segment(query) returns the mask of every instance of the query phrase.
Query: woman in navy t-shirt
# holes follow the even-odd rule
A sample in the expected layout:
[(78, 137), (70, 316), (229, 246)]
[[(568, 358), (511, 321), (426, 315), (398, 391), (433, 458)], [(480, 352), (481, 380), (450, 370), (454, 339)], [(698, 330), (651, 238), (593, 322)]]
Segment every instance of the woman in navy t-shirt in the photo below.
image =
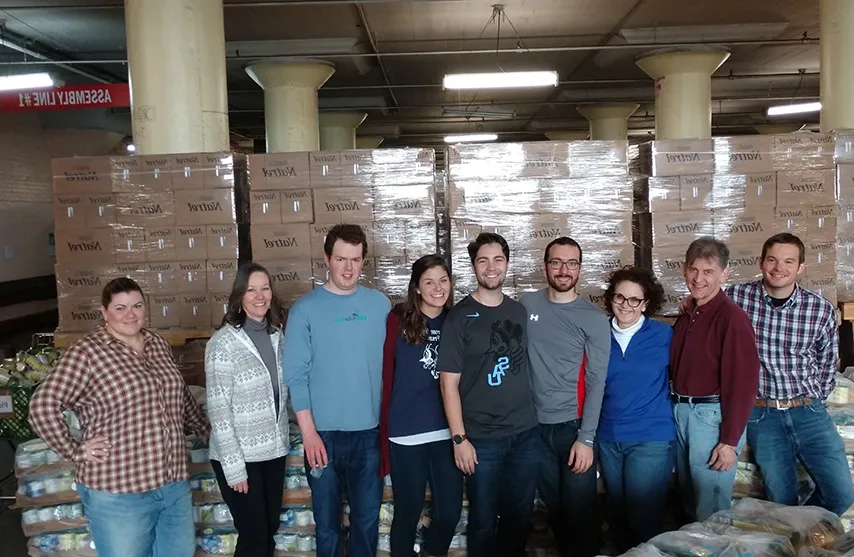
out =
[(436, 365), (442, 325), (452, 303), (450, 273), (445, 259), (438, 255), (426, 255), (413, 263), (406, 301), (394, 307), (387, 320), (387, 334), (384, 347), (382, 412), (380, 421), (381, 441), (381, 476), (391, 473), (393, 487), (395, 512), (391, 532), (391, 557), (412, 557), (417, 527), (424, 506), (426, 487), (429, 482), (431, 497), (431, 523), (425, 537), (424, 551), (430, 556), (443, 556), (447, 554), (461, 514), (463, 479), (455, 464), (450, 432), (444, 413)]

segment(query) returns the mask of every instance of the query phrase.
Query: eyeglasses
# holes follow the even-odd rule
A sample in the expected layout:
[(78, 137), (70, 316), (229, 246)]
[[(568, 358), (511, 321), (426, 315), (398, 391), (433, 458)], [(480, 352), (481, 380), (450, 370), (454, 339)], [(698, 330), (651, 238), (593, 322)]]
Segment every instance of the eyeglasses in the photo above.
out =
[(621, 306), (623, 303), (627, 303), (629, 307), (636, 308), (645, 300), (640, 298), (632, 297), (627, 298), (622, 295), (618, 293), (613, 295), (613, 302)]
[(554, 270), (559, 270), (565, 266), (569, 270), (578, 270), (580, 267), (580, 262), (576, 260), (563, 261), (559, 259), (552, 259), (548, 261), (549, 267)]

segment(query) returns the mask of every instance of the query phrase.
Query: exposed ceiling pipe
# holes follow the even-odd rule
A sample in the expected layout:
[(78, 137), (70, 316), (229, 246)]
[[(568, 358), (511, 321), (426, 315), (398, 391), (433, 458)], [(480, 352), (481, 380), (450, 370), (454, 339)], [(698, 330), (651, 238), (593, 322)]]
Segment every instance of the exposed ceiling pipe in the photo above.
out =
[(377, 57), (377, 61), (384, 81), (390, 97), (395, 107), (399, 104), (396, 97), (389, 78), (387, 71), (380, 55), (380, 52), (369, 25), (363, 9), (359, 3), (355, 4), (363, 28), (368, 37), (371, 48), (374, 53)]
[[(524, 116), (515, 118), (508, 117), (503, 119), (495, 118), (488, 118), (482, 119), (473, 113), (471, 117), (460, 116), (428, 117), (399, 120), (388, 119), (384, 118), (373, 122), (364, 122), (360, 128), (373, 125), (405, 125), (412, 124), (419, 125), (442, 124), (456, 124), (468, 122), (487, 123), (494, 123), (499, 124), (504, 123), (528, 121), (528, 117)], [(764, 121), (766, 117), (764, 111), (755, 111), (751, 112), (712, 112), (712, 118), (734, 118), (761, 117)], [(532, 121), (547, 122), (588, 122), (587, 118), (579, 116), (541, 116), (529, 119)], [(642, 114), (631, 115), (628, 121), (651, 121), (655, 118), (654, 114)], [(804, 115), (792, 115), (792, 119), (802, 120)]]
[[(317, 53), (286, 56), (290, 59), (329, 59), (422, 57), (467, 55), (526, 54), (597, 51), (614, 50), (650, 50), (662, 48), (693, 48), (707, 46), (737, 47), (742, 46), (798, 46), (819, 45), (819, 39), (814, 38), (794, 39), (745, 40), (737, 41), (628, 44), (590, 45), (582, 45), (547, 47), (534, 47), (523, 50), (513, 48), (493, 49), (444, 50), (368, 53), (351, 52), (347, 53)], [(52, 62), (59, 64), (126, 64), (128, 59), (102, 59), (98, 60), (63, 60)], [(256, 55), (251, 57), (227, 56), (226, 61), (246, 61), (270, 58), (281, 58), (283, 54), (271, 54), (267, 55)], [(3, 62), (3, 65), (33, 65), (33, 62), (23, 61)]]
[[(224, 2), (224, 8), (228, 9), (247, 8), (275, 8), (293, 6), (313, 6), (351, 4), (376, 4), (396, 2), (401, 4), (404, 0), (281, 0), (277, 1), (237, 2)], [(105, 10), (124, 9), (124, 4), (94, 4), (70, 4), (48, 5), (29, 5), (7, 6), (0, 7), (0, 10), (19, 11), (70, 10)], [(414, 3), (441, 3), (460, 2), (460, 0), (408, 0)]]
[[(63, 69), (88, 78), (100, 83), (108, 84), (115, 82), (97, 75), (91, 72), (65, 64), (40, 52), (34, 50), (25, 46), (19, 42), (8, 37), (5, 31), (0, 32), (0, 45), (28, 56), (40, 60), (32, 63), (37, 64), (49, 64), (56, 65)], [(3, 30), (3, 25), (0, 21), (0, 30)]]

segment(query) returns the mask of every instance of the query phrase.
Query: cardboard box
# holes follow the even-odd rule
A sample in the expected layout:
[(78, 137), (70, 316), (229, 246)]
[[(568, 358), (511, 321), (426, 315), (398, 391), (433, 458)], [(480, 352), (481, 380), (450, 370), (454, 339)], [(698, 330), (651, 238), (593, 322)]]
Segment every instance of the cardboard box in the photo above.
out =
[[(311, 257), (317, 258), (321, 258), (325, 257), (324, 246), (326, 236), (335, 225), (333, 224), (315, 224), (309, 224), (310, 242), (310, 247)], [(374, 255), (371, 249), (370, 240), (369, 241), (369, 254)], [(368, 234), (370, 229), (366, 231), (366, 227), (362, 225), (362, 229)], [(370, 233), (372, 237), (372, 231)]]
[(124, 263), (145, 262), (147, 259), (147, 246), (145, 236), (145, 229), (138, 227), (132, 227), (120, 226), (115, 228), (113, 236), (114, 254), (114, 258), (117, 263)]
[(650, 177), (648, 180), (648, 190), (646, 195), (648, 203), (648, 211), (655, 213), (678, 212), (681, 208), (681, 202), (680, 177)]
[(60, 297), (58, 301), (59, 323), (59, 330), (63, 332), (89, 332), (93, 330), (104, 322), (101, 311), (99, 299), (94, 297), (78, 296)]
[(680, 207), (682, 211), (703, 210), (711, 209), (714, 205), (713, 192), (714, 175), (694, 175), (680, 177), (680, 196), (681, 200)]
[(423, 220), (407, 220), (406, 223), (405, 241), (407, 258), (410, 263), (425, 255), (438, 253), (437, 242), (437, 224), (435, 219)]
[(211, 324), (213, 327), (217, 327), (221, 325), (225, 316), (228, 311), (229, 301), (229, 294), (213, 294), (209, 295), (211, 308)]
[(773, 158), (774, 168), (778, 170), (791, 170), (798, 171), (806, 169), (834, 169), (834, 160), (835, 140), (833, 134), (820, 134), (809, 132), (798, 132), (789, 134), (780, 134), (772, 136), (774, 141), (774, 149)]
[(835, 172), (831, 170), (812, 170), (808, 171), (777, 172), (777, 207), (822, 206), (835, 204)]
[(328, 223), (369, 223), (373, 221), (374, 209), (374, 197), (372, 188), (362, 188), (350, 187), (348, 188), (331, 188), (317, 189), (313, 191), (314, 222), (319, 224)]
[(56, 264), (55, 271), (58, 297), (77, 296), (85, 296), (99, 299), (106, 284), (117, 276), (117, 270), (111, 265), (98, 265), (82, 266), (75, 264)]
[(309, 171), (311, 188), (341, 187), (343, 170), (339, 152), (312, 152), (308, 154), (309, 160)]
[(87, 228), (87, 223), (86, 218), (87, 196), (84, 194), (69, 194), (65, 195), (53, 195), (53, 204), (54, 226), (55, 230), (61, 230), (71, 228)]
[(176, 222), (182, 225), (206, 225), (233, 224), (237, 222), (236, 217), (234, 189), (221, 189), (197, 190), (175, 190), (175, 204)]
[(152, 290), (151, 285), (151, 276), (145, 263), (121, 263), (116, 265), (116, 276), (129, 278), (136, 282), (144, 292), (149, 292)]
[(238, 226), (233, 224), (227, 225), (215, 225), (206, 227), (207, 249), (207, 258), (215, 260), (237, 259), (239, 256), (239, 245)]
[(688, 246), (683, 247), (653, 247), (651, 251), (652, 269), (661, 282), (675, 282), (684, 281), (683, 270), (686, 251)]
[(198, 294), (189, 294), (180, 296), (180, 327), (186, 329), (193, 329), (206, 330), (211, 328), (212, 316), (210, 297), (204, 294), (200, 293)]
[(513, 249), (529, 249), (536, 250), (543, 249), (552, 241), (557, 238), (570, 235), (570, 226), (567, 214), (552, 214), (546, 213), (517, 219), (519, 234), (514, 234), (516, 242)]
[(796, 235), (806, 242), (808, 238), (813, 241), (834, 241), (838, 228), (838, 208), (834, 205), (811, 207), (807, 206), (795, 207), (777, 207), (775, 232), (788, 232)]
[(92, 228), (110, 226), (117, 224), (117, 202), (114, 194), (100, 193), (102, 194), (86, 194), (86, 202), (84, 210), (86, 215), (86, 226)]
[(378, 186), (374, 187), (374, 212), (377, 218), (430, 218), (435, 217), (435, 206), (434, 201), (435, 193), (433, 184), (420, 184), (416, 185), (402, 185)]
[(760, 279), (762, 275), (760, 267), (762, 246), (765, 240), (758, 243), (754, 242), (747, 244), (726, 244), (730, 250), (729, 268), (730, 272), (729, 283), (741, 283)]
[(122, 226), (159, 227), (176, 226), (176, 208), (175, 199), (172, 191), (123, 193), (116, 194), (117, 214), (117, 223)]
[(836, 238), (829, 240), (819, 240), (815, 241), (808, 238), (805, 242), (806, 254), (805, 261), (808, 268), (820, 267), (826, 265), (835, 267), (837, 260), (837, 245)]
[(773, 161), (774, 144), (772, 136), (764, 135), (757, 136), (738, 136), (713, 138), (715, 153), (715, 172), (733, 173), (737, 174), (770, 172), (774, 170)]
[(202, 166), (203, 184), (205, 189), (234, 189), (236, 180), (236, 158), (242, 157), (229, 152), (202, 153)]
[(653, 246), (658, 247), (673, 246), (687, 248), (690, 243), (700, 237), (714, 235), (714, 229), (712, 211), (683, 211), (675, 214), (669, 214), (662, 216), (654, 215), (652, 223), (652, 236)]
[(106, 157), (75, 157), (71, 158), (52, 159), (51, 164), (53, 178), (53, 195), (61, 195), (85, 193), (112, 193), (111, 166), (110, 159)]
[(837, 167), (837, 199), (841, 201), (854, 201), (854, 164), (839, 164)]
[(147, 248), (147, 261), (152, 262), (173, 262), (177, 260), (178, 230), (173, 227), (165, 227), (163, 228), (149, 228), (145, 230), (145, 244)]
[(175, 154), (169, 157), (173, 171), (172, 182), (174, 190), (199, 190), (205, 188), (205, 183), (203, 169), (203, 158), (200, 153)]
[(235, 258), (230, 260), (207, 260), (207, 288), (209, 293), (220, 294), (230, 294), (236, 278), (238, 267), (238, 262)]
[(289, 307), (300, 297), (313, 289), (313, 278), (312, 261), (307, 258), (299, 258), (295, 259), (275, 260), (260, 260), (270, 274), (273, 289), (282, 303)]
[(250, 222), (253, 224), (282, 224), (282, 205), (281, 192), (277, 191), (256, 191), (254, 190), (249, 193), (250, 199)]
[(837, 274), (836, 265), (832, 264), (820, 265), (808, 266), (806, 269), (806, 276), (801, 278), (800, 285), (804, 288), (823, 296), (836, 305)]
[(116, 193), (131, 193), (165, 191), (171, 191), (173, 187), (172, 159), (165, 155), (156, 155), (154, 156), (125, 156), (112, 158), (112, 190)]
[[(210, 227), (199, 225), (193, 226), (180, 226), (176, 228), (175, 260), (203, 260), (208, 258), (208, 242), (207, 229)], [(236, 236), (236, 227), (234, 227), (235, 233)], [(219, 241), (216, 246), (219, 247)]]
[(175, 262), (150, 262), (146, 264), (147, 277), (149, 284), (149, 289), (152, 293), (163, 294), (181, 291), (178, 282), (179, 271)]
[(775, 216), (771, 208), (763, 210), (759, 209), (749, 210), (717, 210), (714, 214), (714, 237), (728, 244), (757, 244), (761, 246), (767, 238), (774, 234), (775, 224)]
[(631, 245), (633, 238), (633, 222), (632, 215), (627, 213), (600, 213), (596, 214), (573, 214), (567, 215), (567, 219), (570, 236), (581, 244), (584, 249), (593, 249), (593, 246)]
[(640, 146), (641, 160), (641, 166), (645, 173), (654, 176), (675, 176), (705, 174), (712, 174), (715, 170), (715, 165), (712, 138), (706, 139), (687, 139), (657, 140)]
[(850, 231), (854, 232), (854, 200), (849, 201), (840, 201), (837, 205), (837, 227), (839, 231)]
[(379, 257), (382, 256), (398, 256), (405, 257), (407, 248), (406, 235), (406, 221), (402, 219), (395, 220), (385, 220), (374, 222), (372, 225), (369, 237), (373, 240), (369, 245), (368, 254)]
[(310, 185), (309, 160), (309, 154), (305, 152), (296, 152), (294, 153), (280, 153), (254, 154), (248, 156), (248, 172), (251, 190), (259, 191), (268, 190), (306, 189)]
[(175, 264), (177, 283), (176, 291), (183, 294), (200, 293), (204, 293), (208, 291), (207, 286), (207, 266), (205, 261), (180, 261)]
[(300, 189), (298, 190), (283, 190), (281, 193), (281, 221), (284, 224), (297, 223), (311, 223), (314, 219), (314, 208), (311, 189)]
[[(595, 247), (584, 253), (582, 267), (582, 275), (589, 274), (592, 276), (603, 276), (607, 279), (610, 273), (635, 263), (635, 255), (633, 246), (618, 246), (609, 246)], [(544, 252), (538, 252), (538, 262), (542, 268)], [(542, 276), (542, 270), (539, 275)]]
[(154, 329), (162, 329), (179, 328), (181, 325), (181, 299), (176, 295), (155, 295), (148, 298), (149, 304), (150, 326)]
[(776, 206), (777, 186), (777, 176), (775, 172), (756, 174), (719, 174), (714, 176), (713, 195), (715, 208), (736, 207), (744, 207), (748, 209), (753, 209), (759, 207), (772, 207)]
[(252, 257), (253, 261), (280, 261), (284, 259), (311, 259), (311, 248), (309, 226), (304, 224), (284, 224), (282, 225), (252, 225), (250, 230)]
[(56, 238), (56, 262), (62, 264), (67, 263), (79, 265), (110, 264), (114, 261), (115, 248), (114, 243), (113, 228), (106, 227), (104, 228), (83, 228), (65, 229)]
[(431, 149), (396, 148), (394, 149), (357, 150), (345, 150), (337, 153), (340, 162), (341, 186), (350, 187), (416, 184), (433, 184), (435, 152)]

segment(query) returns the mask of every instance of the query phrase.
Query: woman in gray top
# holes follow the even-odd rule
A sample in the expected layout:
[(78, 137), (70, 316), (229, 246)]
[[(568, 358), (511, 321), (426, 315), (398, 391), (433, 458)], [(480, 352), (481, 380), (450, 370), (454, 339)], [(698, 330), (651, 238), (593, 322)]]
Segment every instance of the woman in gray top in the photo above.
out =
[(212, 428), (210, 447), (211, 462), (224, 500), (230, 509), (238, 535), (235, 557), (273, 557), (275, 548), (274, 535), (278, 531), (288, 445), (287, 387), (281, 382), (279, 357), (282, 338), (283, 310), (271, 286), (270, 275), (263, 266), (250, 262), (238, 270), (222, 325), (207, 344), (205, 361), (207, 388), (207, 406)]

